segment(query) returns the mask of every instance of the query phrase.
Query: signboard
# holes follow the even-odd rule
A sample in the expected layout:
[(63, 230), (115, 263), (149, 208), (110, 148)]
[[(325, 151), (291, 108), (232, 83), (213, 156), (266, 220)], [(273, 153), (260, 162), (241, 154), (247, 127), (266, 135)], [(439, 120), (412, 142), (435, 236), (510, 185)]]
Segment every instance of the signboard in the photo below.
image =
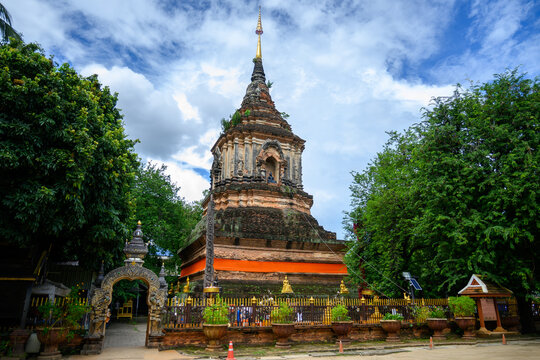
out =
[(482, 309), (483, 315), (485, 321), (496, 321), (497, 319), (496, 311), (495, 306), (494, 299), (492, 298), (481, 298), (480, 301), (480, 305)]

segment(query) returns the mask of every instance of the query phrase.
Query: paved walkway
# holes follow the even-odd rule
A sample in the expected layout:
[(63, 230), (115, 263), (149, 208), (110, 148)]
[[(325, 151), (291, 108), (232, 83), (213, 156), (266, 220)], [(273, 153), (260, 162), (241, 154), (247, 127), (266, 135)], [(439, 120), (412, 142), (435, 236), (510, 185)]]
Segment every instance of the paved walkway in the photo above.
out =
[(474, 345), (444, 346), (440, 346), (430, 350), (424, 347), (404, 348), (403, 352), (399, 352), (383, 355), (379, 352), (375, 351), (360, 351), (353, 355), (340, 354), (343, 356), (336, 357), (337, 354), (327, 355), (320, 353), (315, 356), (305, 355), (292, 355), (285, 357), (262, 357), (259, 359), (270, 360), (286, 359), (303, 360), (351, 360), (372, 358), (378, 360), (387, 360), (391, 359), (402, 360), (440, 360), (452, 359), (461, 360), (498, 360), (506, 359), (519, 360), (540, 359), (540, 341), (514, 341), (504, 345), (497, 343), (489, 343)]
[[(252, 360), (256, 359), (267, 360), (280, 360), (284, 359), (303, 360), (358, 360), (363, 359), (386, 360), (392, 359), (401, 360), (441, 360), (445, 359), (468, 360), (500, 360), (504, 359), (521, 360), (540, 360), (540, 340), (524, 341), (517, 340), (509, 341), (506, 346), (499, 343), (483, 343), (475, 345), (440, 345), (431, 350), (425, 347), (413, 347), (390, 349), (380, 349), (356, 351), (352, 353), (339, 354), (337, 351), (324, 353), (320, 352), (314, 353), (280, 355), (270, 356), (235, 356), (239, 360)], [(149, 349), (141, 347), (113, 347), (105, 348), (101, 355), (85, 356), (78, 355), (68, 357), (69, 360), (183, 360), (209, 359), (208, 355), (203, 357), (183, 355), (174, 350), (162, 351), (155, 349)], [(212, 359), (226, 359), (226, 352), (217, 356), (213, 356)]]
[(120, 321), (111, 321), (111, 322), (105, 333), (104, 345), (104, 349), (115, 347), (137, 347), (145, 345), (146, 336), (147, 318), (145, 317), (139, 317), (133, 320), (123, 319)]
[(176, 350), (159, 351), (156, 349), (150, 349), (143, 347), (117, 347), (105, 348), (100, 355), (73, 355), (65, 358), (71, 360), (92, 360), (96, 359), (103, 360), (189, 360), (194, 358), (192, 357), (181, 355)]
[(146, 317), (140, 317), (133, 321), (123, 320), (125, 321), (112, 321), (110, 325), (106, 330), (104, 342), (104, 349), (100, 355), (82, 356), (84, 355), (73, 355), (66, 358), (70, 360), (90, 360), (94, 359), (107, 360), (167, 360), (192, 359), (192, 357), (181, 355), (176, 351), (172, 350), (168, 351), (159, 351), (156, 349), (149, 349), (145, 347), (146, 331)]

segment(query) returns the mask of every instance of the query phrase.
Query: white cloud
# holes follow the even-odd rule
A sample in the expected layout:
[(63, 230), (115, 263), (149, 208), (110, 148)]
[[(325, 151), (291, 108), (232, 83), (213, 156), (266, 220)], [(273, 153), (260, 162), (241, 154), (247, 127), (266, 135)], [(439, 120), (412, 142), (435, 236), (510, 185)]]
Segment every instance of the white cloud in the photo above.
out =
[(209, 150), (204, 152), (202, 156), (197, 152), (197, 146), (191, 146), (193, 147), (184, 148), (181, 151), (171, 156), (176, 160), (183, 162), (193, 167), (198, 168), (209, 169), (211, 165), (212, 161), (212, 156)]
[[(263, 3), (263, 58), (267, 79), (273, 81), (272, 96), (279, 111), (287, 111), (294, 132), (307, 141), (303, 161), (305, 190), (315, 194), (313, 213), (324, 226), (341, 236), (342, 213), (349, 205), (350, 170), (362, 170), (387, 139), (385, 131), (403, 129), (420, 120), (420, 107), (426, 105), (433, 96), (448, 95), (454, 89), (449, 85), (469, 79), (485, 81), (506, 68), (524, 64), (523, 70), (532, 76), (540, 74), (540, 23), (534, 13), (538, 5), (531, 1), (477, 1), (471, 5), (459, 2), (418, 0), (411, 1), (299, 2), (268, 0)], [(128, 134), (141, 140), (136, 149), (141, 156), (166, 163), (186, 199), (199, 199), (209, 180), (196, 173), (195, 168), (209, 169), (212, 158), (209, 150), (219, 135), (219, 119), (233, 113), (240, 105), (252, 71), (251, 59), (255, 54), (257, 4), (232, 1), (203, 3), (187, 2), (162, 3), (139, 0), (46, 2), (34, 0), (4, 0), (3, 4), (10, 10), (15, 28), (23, 32), (27, 41), (38, 41), (61, 61), (68, 61), (85, 75), (97, 73), (101, 82), (117, 91)], [(460, 50), (444, 52), (451, 26), (468, 27), (467, 38), (455, 45), (473, 44)], [(455, 19), (459, 5), (470, 11), (469, 18)], [(523, 26), (527, 20), (529, 28), (524, 33)], [(448, 55), (441, 59), (440, 51)]]
[(166, 159), (173, 153), (186, 146), (197, 144), (199, 134), (202, 130), (197, 127), (197, 121), (187, 121), (191, 118), (183, 119), (183, 113), (198, 116), (197, 111), (186, 102), (184, 106), (184, 112), (179, 111), (178, 96), (176, 98), (166, 90), (158, 89), (143, 75), (135, 72), (128, 68), (115, 66), (110, 69), (94, 64), (82, 68), (81, 73), (85, 75), (97, 74), (101, 82), (110, 87), (113, 91), (118, 92), (118, 105), (124, 115), (124, 119), (128, 136), (139, 139), (140, 143), (136, 145), (138, 151), (145, 155)]
[(146, 160), (159, 165), (165, 164), (167, 168), (165, 172), (171, 177), (171, 181), (180, 187), (179, 194), (186, 200), (190, 202), (201, 201), (203, 192), (209, 188), (209, 181), (202, 176), (191, 169), (183, 166), (176, 162), (172, 161), (162, 161), (149, 158)]
[(427, 106), (433, 97), (442, 96), (448, 96), (452, 94), (454, 87), (449, 85), (443, 86), (437, 86), (421, 84), (411, 84), (404, 81), (399, 81), (393, 78), (386, 72), (379, 72), (374, 69), (368, 69), (361, 74), (361, 79), (370, 87), (375, 98), (382, 99), (393, 99), (397, 101), (402, 101), (406, 104), (408, 102), (412, 102), (412, 106), (416, 109), (422, 106)]
[(190, 120), (194, 120), (198, 123), (202, 123), (199, 114), (198, 109), (190, 104), (185, 94), (183, 93), (178, 93), (173, 95), (174, 100), (176, 101), (179, 109), (182, 113), (184, 121)]

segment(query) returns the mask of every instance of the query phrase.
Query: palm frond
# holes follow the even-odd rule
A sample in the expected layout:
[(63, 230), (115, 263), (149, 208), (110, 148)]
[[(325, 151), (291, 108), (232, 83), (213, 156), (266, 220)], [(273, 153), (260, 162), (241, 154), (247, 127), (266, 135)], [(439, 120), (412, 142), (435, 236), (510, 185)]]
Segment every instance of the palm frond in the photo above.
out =
[(11, 22), (11, 16), (10, 14), (3, 4), (0, 3), (0, 30), (2, 34), (2, 41), (8, 41), (9, 37), (12, 37), (21, 40), (21, 35), (12, 27)]

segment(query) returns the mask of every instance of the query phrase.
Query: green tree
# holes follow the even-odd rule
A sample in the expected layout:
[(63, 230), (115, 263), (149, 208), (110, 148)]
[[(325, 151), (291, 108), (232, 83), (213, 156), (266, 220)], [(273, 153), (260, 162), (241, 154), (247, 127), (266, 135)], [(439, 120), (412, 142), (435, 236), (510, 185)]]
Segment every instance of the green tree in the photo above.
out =
[(103, 258), (109, 263), (120, 256), (124, 240), (128, 235), (127, 223), (133, 224), (134, 203), (130, 194), (138, 162), (133, 150), (134, 142), (125, 137), (121, 113), (116, 107), (117, 98), (106, 87), (102, 88), (95, 75), (85, 78), (79, 75), (67, 64), (56, 66), (51, 59), (46, 58), (38, 45), (13, 41), (0, 47), (0, 232), (4, 238), (21, 247), (34, 248), (52, 248), (55, 255), (60, 258), (78, 259), (82, 264), (99, 264)]
[[(411, 186), (411, 153), (417, 140), (416, 134), (412, 130), (403, 134), (389, 133), (390, 138), (384, 148), (362, 173), (353, 172), (354, 181), (350, 188), (352, 193), (352, 209), (345, 224), (349, 234), (358, 239), (348, 243), (349, 249), (345, 256), (352, 282), (362, 287), (369, 287), (386, 296), (401, 296), (401, 292), (408, 286), (401, 283), (401, 276), (397, 276), (404, 268), (412, 272), (413, 259), (417, 256), (418, 250), (411, 240), (411, 220), (415, 217), (416, 209), (414, 190)], [(353, 230), (353, 222), (357, 226)]]
[[(352, 186), (353, 209), (349, 214), (348, 222), (357, 224), (358, 243), (351, 245), (359, 256), (375, 266), (365, 266), (367, 277), (385, 288), (398, 290), (393, 282), (399, 283), (400, 271), (409, 271), (418, 275), (428, 295), (441, 296), (453, 295), (463, 287), (472, 273), (484, 274), (515, 292), (525, 331), (531, 330), (530, 298), (539, 291), (539, 265), (540, 247), (538, 239), (539, 152), (540, 81), (526, 78), (515, 70), (497, 76), (493, 81), (483, 84), (473, 84), (467, 89), (458, 86), (453, 97), (436, 99), (433, 108), (424, 112), (424, 121), (404, 134), (395, 136), (367, 170), (356, 175)], [(407, 150), (407, 156), (401, 150), (404, 146)]]
[(185, 239), (200, 219), (203, 212), (200, 205), (187, 203), (179, 194), (180, 188), (171, 181), (170, 176), (165, 173), (166, 165), (159, 167), (155, 164), (149, 163), (139, 167), (133, 192), (137, 203), (136, 217), (143, 223), (143, 232), (146, 240), (150, 241), (149, 252), (146, 258), (145, 266), (158, 273), (161, 266), (160, 255), (166, 255), (171, 257), (166, 263), (167, 269), (174, 270), (181, 263), (176, 251), (182, 247)]
[(17, 40), (21, 40), (21, 35), (12, 27), (11, 22), (11, 16), (10, 14), (3, 4), (0, 3), (0, 30), (2, 34), (2, 42), (7, 42), (10, 36)]

